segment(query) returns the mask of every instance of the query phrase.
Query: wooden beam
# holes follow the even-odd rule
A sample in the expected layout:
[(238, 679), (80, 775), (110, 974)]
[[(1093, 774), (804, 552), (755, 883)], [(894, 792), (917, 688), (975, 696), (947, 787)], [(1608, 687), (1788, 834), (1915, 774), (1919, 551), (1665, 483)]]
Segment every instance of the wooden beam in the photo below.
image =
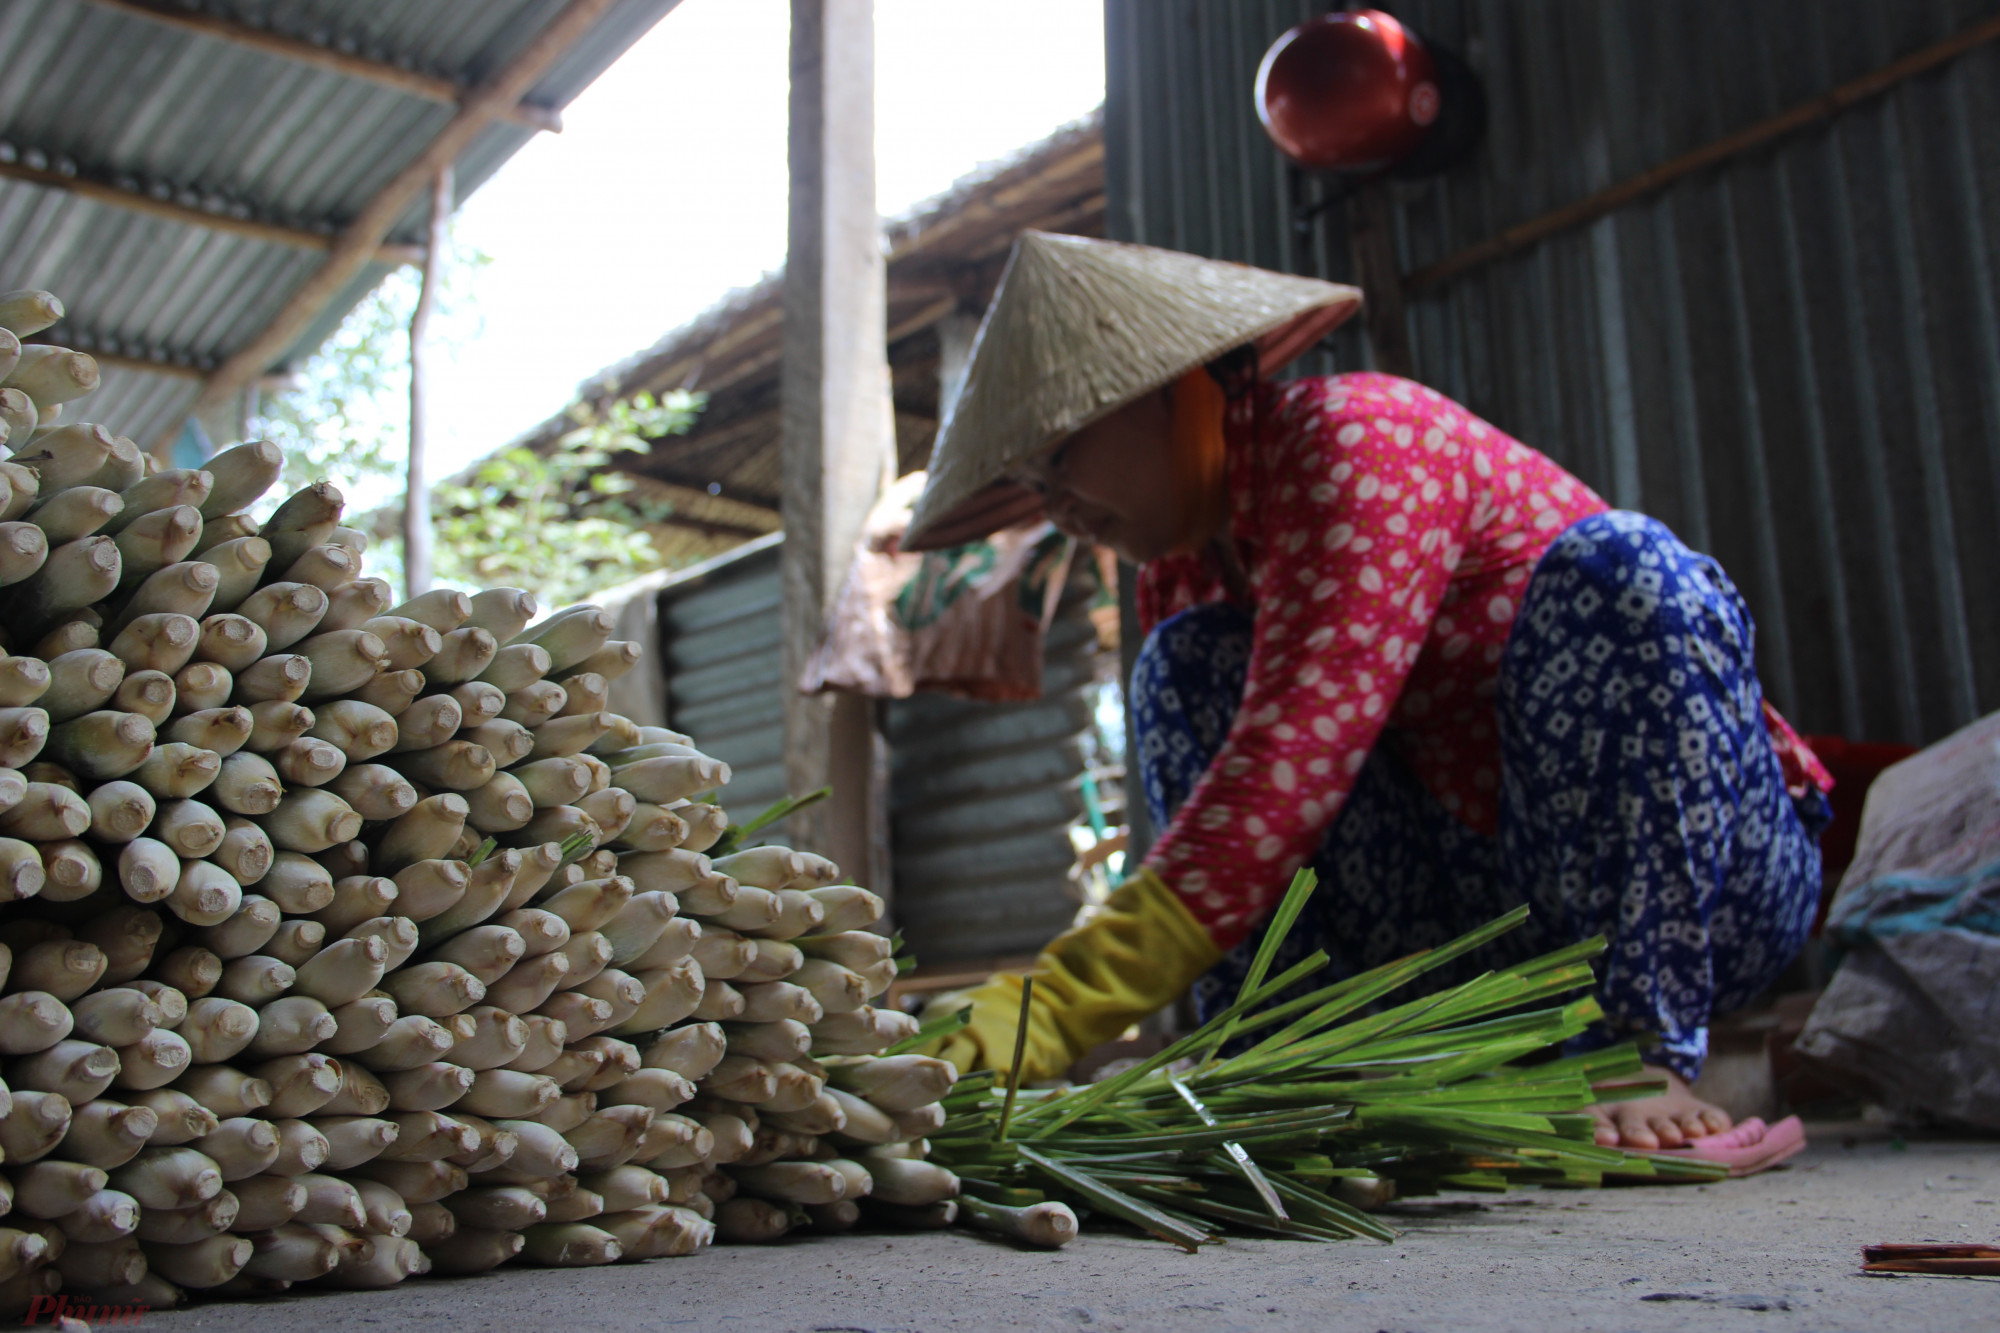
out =
[[(593, 27), (618, 0), (570, 0), (556, 18), (496, 77), (467, 96), (449, 123), (362, 210), (333, 243), (326, 262), (290, 296), (271, 323), (227, 359), (207, 382), (195, 413), (228, 399), (267, 369), (292, 346), (318, 316), (360, 272), (413, 199), (490, 124), (518, 101), (521, 94)], [(154, 445), (156, 453), (171, 445), (172, 434)]]
[(1027, 225), (1028, 217), (1045, 209), (1047, 200), (1079, 191), (1102, 191), (1103, 145), (1100, 139), (1080, 143), (1072, 152), (1056, 160), (1025, 164), (1000, 180), (991, 182), (948, 217), (909, 224), (891, 237), (891, 263), (950, 244), (964, 231), (997, 228), (1012, 233)]
[(171, 361), (154, 361), (148, 358), (72, 347), (72, 343), (42, 335), (29, 340), (34, 343), (46, 343), (68, 347), (90, 356), (101, 369), (106, 368), (197, 380), (205, 379), (205, 374), (200, 368)]
[(1102, 197), (1103, 184), (1092, 181), (1038, 192), (1036, 206), (1000, 209), (983, 200), (975, 201), (891, 253), (892, 265), (942, 255), (948, 263), (956, 264), (981, 257), (995, 246), (1009, 250), (1020, 232), (1030, 226), (1051, 231), (1052, 212), (1073, 212), (1077, 201)]
[[(642, 365), (625, 377), (620, 396), (643, 389), (657, 393), (682, 387), (715, 390), (729, 387), (775, 368), (780, 358), (779, 337), (782, 309), (775, 301), (770, 306), (745, 312), (741, 319), (710, 342), (695, 347), (672, 349), (658, 362)], [(957, 289), (941, 278), (926, 274), (897, 285), (891, 272), (890, 296), (896, 301), (932, 297), (934, 302), (916, 317), (905, 318), (890, 329), (888, 341), (894, 342), (940, 317), (948, 308), (942, 299)], [(699, 435), (690, 438), (690, 443), (706, 443)], [(723, 429), (735, 430), (736, 422)]]
[[(0, 161), (0, 179), (16, 180), (45, 189), (64, 192), (108, 206), (190, 226), (263, 242), (325, 252), (332, 248), (333, 238), (313, 231), (215, 213), (155, 198), (150, 194), (52, 170), (35, 168), (16, 161)], [(398, 266), (420, 261), (423, 247), (377, 243), (371, 257), (380, 262)]]
[[(60, 325), (28, 339), (28, 343), (60, 346), (89, 355), (100, 367), (135, 373), (144, 373), (198, 381), (206, 379), (207, 372), (195, 365), (180, 359), (161, 360), (76, 346), (76, 341), (69, 338)], [(283, 394), (295, 386), (275, 377), (253, 386), (265, 393)]]
[(956, 294), (946, 294), (939, 297), (886, 328), (885, 344), (894, 343), (945, 318), (957, 309), (959, 302)]
[(749, 413), (734, 420), (723, 422), (708, 431), (696, 431), (684, 436), (669, 438), (677, 447), (672, 452), (677, 456), (699, 453), (707, 454), (741, 443), (744, 439), (768, 433), (776, 434), (782, 427), (782, 414), (778, 408), (769, 408)]
[(704, 497), (725, 500), (735, 504), (754, 507), (769, 512), (773, 528), (780, 522), (780, 496), (740, 487), (669, 468), (649, 468), (641, 461), (624, 469), (663, 486), (699, 494)]
[(730, 538), (747, 540), (769, 535), (776, 528), (756, 527), (680, 514), (676, 514), (657, 525), (663, 528), (690, 532), (712, 539)]
[(727, 537), (746, 539), (767, 536), (778, 529), (774, 515), (772, 524), (760, 525), (724, 517), (678, 511), (657, 522), (654, 526), (690, 530), (709, 537)]
[[(473, 91), (448, 79), (411, 70), (257, 28), (215, 14), (189, 11), (143, 0), (89, 0), (98, 6), (166, 26), (382, 86), (429, 102), (454, 106), (462, 104)], [(562, 127), (560, 111), (518, 102), (502, 114), (504, 118), (531, 130), (560, 134)]]
[(956, 289), (947, 279), (940, 277), (912, 277), (898, 272), (892, 255), (888, 275), (889, 302), (892, 308), (896, 305), (920, 301), (928, 303), (944, 296), (956, 296)]
[(739, 362), (731, 359), (751, 348), (759, 349), (751, 359), (752, 366), (764, 366), (777, 352), (783, 315), (781, 302), (774, 299), (762, 308), (747, 312), (741, 320), (712, 339), (654, 369), (644, 368), (631, 380), (635, 385), (642, 381), (656, 387), (656, 391), (678, 388), (714, 390), (726, 387), (744, 377)]
[(673, 506), (672, 514), (647, 521), (648, 530), (681, 530), (709, 538), (741, 540), (769, 536), (780, 528), (780, 516), (774, 505), (760, 505), (745, 499), (741, 492), (709, 493), (703, 480), (677, 474), (631, 473), (639, 482), (631, 494), (649, 500), (663, 500)]
[[(749, 333), (734, 329), (708, 349), (664, 363), (657, 371), (643, 371), (631, 378), (631, 392), (644, 385), (655, 392), (690, 384), (712, 390), (726, 389), (777, 369), (783, 356), (776, 318), (766, 322), (760, 314)], [(941, 299), (887, 329), (886, 342), (893, 343), (927, 326), (953, 308), (957, 302)], [(706, 446), (710, 441), (699, 436), (689, 438), (689, 444)], [(728, 353), (742, 353), (740, 359), (729, 361), (722, 359)], [(735, 433), (740, 423), (731, 423), (721, 429)]]
[[(746, 310), (709, 343), (688, 341), (663, 351), (658, 359), (640, 365), (624, 377), (619, 395), (644, 389), (657, 392), (675, 388), (724, 389), (775, 369), (780, 358), (776, 335), (781, 311), (776, 302)], [(956, 216), (938, 229), (917, 233), (893, 249), (889, 261), (889, 294), (896, 302), (934, 294), (939, 299), (920, 315), (898, 321), (888, 339), (893, 343), (939, 318), (948, 310), (942, 299), (948, 293), (984, 305), (1019, 228), (1004, 230), (978, 256), (933, 260), (929, 253), (948, 227), (957, 230)], [(1022, 221), (1058, 232), (1090, 221), (1101, 222), (1105, 204), (1101, 184), (1093, 182), (1057, 212)], [(951, 274), (968, 262), (991, 256), (997, 261), (969, 284)], [(1079, 151), (1087, 167), (1097, 167), (1101, 152)]]
[(1414, 359), (1406, 322), (1400, 266), (1395, 253), (1392, 211), (1386, 182), (1374, 181), (1360, 185), (1349, 200), (1350, 248), (1355, 271), (1364, 295), (1365, 322), (1373, 370), (1409, 379), (1415, 375)]
[[(1031, 222), (1039, 230), (1062, 232), (1096, 220), (1100, 232), (1105, 199), (1101, 190), (1076, 199), (1054, 212), (1038, 211)], [(962, 264), (997, 257), (1003, 260), (1011, 250), (1020, 231), (1028, 224), (1027, 220), (1008, 219), (1003, 225), (996, 225), (979, 240), (962, 251), (952, 262)]]

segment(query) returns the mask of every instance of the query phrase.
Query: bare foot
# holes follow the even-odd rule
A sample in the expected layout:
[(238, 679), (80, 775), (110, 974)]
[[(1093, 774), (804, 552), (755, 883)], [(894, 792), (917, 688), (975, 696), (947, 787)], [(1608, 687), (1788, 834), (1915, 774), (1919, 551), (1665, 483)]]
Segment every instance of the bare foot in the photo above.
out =
[(1684, 1080), (1670, 1070), (1661, 1070), (1668, 1082), (1668, 1092), (1654, 1097), (1593, 1105), (1587, 1110), (1596, 1120), (1596, 1142), (1603, 1146), (1646, 1150), (1681, 1147), (1695, 1138), (1723, 1132), (1733, 1127), (1728, 1113), (1697, 1098)]

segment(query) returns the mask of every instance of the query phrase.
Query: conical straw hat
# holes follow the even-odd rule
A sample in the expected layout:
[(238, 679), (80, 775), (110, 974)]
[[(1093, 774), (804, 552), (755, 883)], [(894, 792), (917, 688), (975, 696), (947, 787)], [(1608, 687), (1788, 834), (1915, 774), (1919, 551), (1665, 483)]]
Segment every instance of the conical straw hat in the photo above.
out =
[(1053, 446), (1075, 431), (1243, 344), (1255, 342), (1266, 374), (1294, 359), (1359, 308), (1361, 293), (1352, 287), (1132, 244), (1030, 231), (1020, 237), (976, 337), (963, 389), (933, 448), (928, 485), (919, 499), (903, 547), (925, 549), (962, 544), (1039, 513), (1040, 498), (1005, 475), (1011, 467)]

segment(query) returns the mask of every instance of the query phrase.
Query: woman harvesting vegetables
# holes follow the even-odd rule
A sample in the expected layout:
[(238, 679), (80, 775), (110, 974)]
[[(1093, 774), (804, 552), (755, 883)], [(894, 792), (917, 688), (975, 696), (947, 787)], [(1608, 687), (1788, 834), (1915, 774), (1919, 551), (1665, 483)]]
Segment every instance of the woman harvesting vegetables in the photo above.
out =
[[(1666, 1095), (1599, 1107), (1601, 1142), (1651, 1149), (1728, 1129), (1728, 1117), (1687, 1090), (1705, 1058), (1709, 1022), (1769, 986), (1803, 943), (1817, 904), (1826, 773), (1760, 695), (1749, 614), (1721, 569), (1648, 517), (1614, 510), (1553, 462), (1420, 384), (1370, 372), (1277, 383), (1267, 378), (1356, 310), (1354, 289), (1134, 246), (1030, 232), (1019, 244), (975, 347), (964, 391), (939, 440), (905, 546), (949, 546), (1042, 511), (1066, 532), (1109, 546), (1139, 567), (1138, 604), (1147, 635), (1130, 683), (1141, 776), (1159, 840), (1100, 915), (1052, 943), (1037, 962), (1024, 1074), (1043, 1079), (1190, 988), (1204, 1017), (1232, 1000), (1260, 931), (1296, 869), (1311, 865), (1321, 884), (1277, 965), (1322, 948), (1348, 973), (1448, 940), (1526, 902), (1532, 920), (1439, 985), (1600, 933), (1610, 940), (1595, 993), (1606, 1015), (1584, 1043), (1636, 1039), (1670, 1084)], [(1021, 978), (1002, 974), (973, 992), (973, 1019), (944, 1052), (962, 1065), (1007, 1063), (1013, 1051)]]

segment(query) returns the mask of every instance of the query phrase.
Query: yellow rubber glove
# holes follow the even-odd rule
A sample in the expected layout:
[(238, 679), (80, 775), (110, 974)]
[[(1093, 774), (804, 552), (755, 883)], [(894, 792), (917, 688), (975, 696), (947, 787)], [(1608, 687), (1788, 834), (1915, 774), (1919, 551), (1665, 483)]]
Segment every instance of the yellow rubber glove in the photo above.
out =
[[(1100, 915), (1058, 937), (1041, 953), (1031, 974), (1035, 980), (1022, 1065), (1023, 1083), (1059, 1077), (1082, 1054), (1123, 1032), (1130, 1024), (1173, 1002), (1223, 956), (1172, 890), (1149, 870), (1142, 870), (1114, 891)], [(967, 1026), (945, 1039), (937, 1054), (964, 1071), (976, 1068), (1008, 1069), (1012, 1060), (1020, 1014), (1022, 975), (1001, 973), (965, 994), (974, 1012)]]

